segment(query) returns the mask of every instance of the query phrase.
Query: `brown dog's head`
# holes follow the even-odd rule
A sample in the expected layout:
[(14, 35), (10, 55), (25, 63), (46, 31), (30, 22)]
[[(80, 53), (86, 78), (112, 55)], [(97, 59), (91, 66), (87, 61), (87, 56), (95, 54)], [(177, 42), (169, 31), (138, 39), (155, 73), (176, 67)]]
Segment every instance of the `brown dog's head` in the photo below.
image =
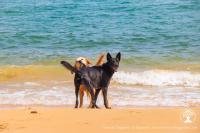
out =
[(83, 66), (87, 67), (91, 65), (92, 64), (91, 61), (90, 61), (86, 58), (82, 57), (78, 57), (80, 58), (77, 58), (74, 65), (75, 69), (80, 70)]

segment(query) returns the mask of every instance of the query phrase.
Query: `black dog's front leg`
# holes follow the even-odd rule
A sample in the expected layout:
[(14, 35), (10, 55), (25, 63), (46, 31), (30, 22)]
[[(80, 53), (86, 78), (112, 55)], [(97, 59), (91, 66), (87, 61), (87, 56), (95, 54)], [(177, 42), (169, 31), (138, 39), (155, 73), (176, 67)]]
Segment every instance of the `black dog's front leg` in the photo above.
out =
[(103, 96), (104, 100), (104, 104), (107, 109), (111, 109), (111, 107), (109, 107), (107, 97), (107, 88), (102, 88)]

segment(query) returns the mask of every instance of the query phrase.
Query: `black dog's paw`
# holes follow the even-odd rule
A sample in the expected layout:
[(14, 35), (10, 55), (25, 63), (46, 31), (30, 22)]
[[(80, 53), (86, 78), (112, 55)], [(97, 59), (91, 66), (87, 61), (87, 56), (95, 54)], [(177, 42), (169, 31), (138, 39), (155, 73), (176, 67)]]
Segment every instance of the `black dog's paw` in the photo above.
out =
[(96, 105), (94, 106), (98, 109), (100, 109), (100, 107)]
[(87, 108), (94, 109), (95, 109), (96, 106), (95, 105), (91, 105)]
[(111, 107), (106, 107), (106, 109), (111, 109)]

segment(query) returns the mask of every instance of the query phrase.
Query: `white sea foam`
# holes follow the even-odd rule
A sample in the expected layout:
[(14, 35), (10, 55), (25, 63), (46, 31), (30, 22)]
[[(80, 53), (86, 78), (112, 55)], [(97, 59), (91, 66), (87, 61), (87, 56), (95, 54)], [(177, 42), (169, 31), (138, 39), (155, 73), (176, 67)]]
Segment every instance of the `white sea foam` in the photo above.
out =
[[(185, 89), (185, 87), (173, 87), (169, 86), (161, 87), (154, 87), (150, 89), (142, 86), (136, 86), (136, 87), (120, 85), (114, 86), (116, 85), (110, 85), (108, 95), (110, 105), (115, 106), (173, 106), (184, 106), (188, 105), (199, 106), (200, 104), (200, 92), (199, 87), (190, 87)], [(48, 105), (52, 106), (63, 105), (74, 105), (75, 101), (74, 87), (69, 84), (64, 84), (61, 82), (60, 84), (56, 83), (56, 84), (49, 82), (49, 84), (37, 86), (33, 85), (34, 86), (24, 86), (24, 83), (21, 83), (21, 86), (0, 85), (0, 109), (2, 105)], [(103, 106), (103, 99), (100, 94), (98, 100), (98, 105)], [(85, 96), (84, 104), (86, 108), (89, 104), (89, 100)], [(40, 83), (35, 83), (38, 84)]]
[(160, 70), (146, 70), (148, 71), (138, 72), (128, 72), (120, 71), (115, 74), (113, 78), (114, 81), (123, 84), (136, 85), (140, 85), (161, 86), (179, 86), (192, 87), (196, 87), (200, 86), (200, 74), (195, 74), (188, 71), (178, 71)]
[[(187, 74), (178, 73), (179, 77), (171, 71), (170, 74), (165, 74), (168, 72), (152, 71), (145, 71), (147, 72), (134, 73), (120, 72), (116, 73), (114, 78), (118, 83), (121, 79), (124, 84), (120, 85), (112, 84), (109, 87), (108, 96), (110, 105), (115, 106), (123, 107), (124, 106), (184, 106), (200, 106), (200, 93), (199, 84), (197, 84), (199, 80), (198, 74), (186, 73)], [(46, 105), (55, 106), (59, 105), (63, 106), (68, 105), (74, 106), (75, 102), (75, 98), (74, 87), (72, 82), (69, 83), (61, 81), (49, 81), (44, 84), (40, 82), (21, 82), (10, 84), (0, 84), (0, 110), (2, 105)], [(152, 85), (150, 82), (154, 83), (153, 85), (163, 85), (161, 86), (151, 86), (153, 87), (145, 86), (127, 86), (126, 84), (139, 84)], [(99, 95), (97, 102), (98, 105), (103, 107), (103, 100), (102, 95)], [(84, 101), (85, 108), (89, 105), (89, 100), (85, 96)], [(199, 86), (197, 87), (188, 87), (176, 86), (181, 84), (181, 85), (189, 86), (194, 85)], [(184, 84), (183, 79), (184, 79), (190, 83)], [(163, 78), (158, 77), (163, 75), (168, 75)], [(122, 75), (120, 80), (116, 77)], [(163, 86), (164, 85), (175, 85), (173, 86)], [(192, 78), (196, 77), (196, 81)], [(194, 82), (192, 85), (190, 80)], [(176, 82), (171, 82), (176, 79)], [(151, 76), (152, 74), (156, 76)]]

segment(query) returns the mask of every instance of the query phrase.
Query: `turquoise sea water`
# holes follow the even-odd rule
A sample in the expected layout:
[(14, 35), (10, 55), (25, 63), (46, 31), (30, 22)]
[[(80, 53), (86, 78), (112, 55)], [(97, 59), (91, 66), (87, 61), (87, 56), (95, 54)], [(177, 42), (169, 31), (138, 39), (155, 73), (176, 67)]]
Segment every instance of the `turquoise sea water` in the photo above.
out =
[(123, 57), (124, 64), (136, 64), (140, 65), (157, 64), (179, 63), (188, 64), (200, 64), (200, 0), (111, 0), (41, 0), (0, 0), (0, 65), (25, 65), (40, 62), (70, 58), (74, 59), (79, 56), (85, 56), (93, 59), (103, 52), (108, 52), (115, 53), (121, 50)]

